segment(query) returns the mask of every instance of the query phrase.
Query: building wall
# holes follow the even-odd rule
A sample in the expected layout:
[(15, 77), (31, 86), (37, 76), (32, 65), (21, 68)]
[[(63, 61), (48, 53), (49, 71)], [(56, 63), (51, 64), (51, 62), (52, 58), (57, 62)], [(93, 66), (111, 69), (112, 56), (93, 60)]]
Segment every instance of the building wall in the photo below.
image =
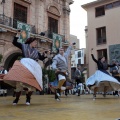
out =
[[(69, 42), (70, 30), (69, 25), (70, 27), (69, 19), (70, 11), (69, 6), (69, 2), (61, 0), (6, 0), (4, 6), (4, 12), (5, 16), (12, 18), (13, 18), (14, 14), (14, 3), (17, 3), (26, 7), (27, 7), (27, 24), (29, 24), (35, 26), (35, 31), (37, 31), (33, 34), (32, 32), (31, 36), (35, 36), (38, 40), (38, 49), (41, 51), (48, 49), (50, 49), (52, 44), (52, 40), (46, 36), (44, 37), (40, 36), (39, 34), (42, 32), (47, 32), (48, 30), (48, 16), (52, 17), (53, 18), (58, 19), (58, 34), (65, 36), (65, 40), (68, 40)], [(6, 29), (7, 32), (0, 32), (0, 55), (1, 53), (3, 55), (3, 59), (1, 64), (4, 65), (6, 60), (11, 54), (20, 51), (18, 52), (22, 52), (17, 48), (12, 45), (12, 43), (13, 37), (17, 31), (15, 28), (1, 24), (0, 23), (0, 28), (5, 29)], [(3, 14), (3, 4), (1, 4), (0, 5), (0, 14)], [(48, 42), (44, 43), (39, 42), (40, 39), (44, 39)], [(3, 1), (1, 0), (0, 0), (0, 3)], [(64, 47), (64, 42), (63, 45)]]
[[(97, 7), (110, 3), (114, 1), (117, 1), (115, 0), (109, 0), (109, 2), (105, 0), (102, 0), (99, 4), (99, 2), (95, 4), (89, 5), (89, 7), (85, 6), (84, 7), (87, 11), (87, 16), (88, 22), (87, 31), (88, 29), (86, 38), (87, 50), (87, 57), (86, 57), (88, 60), (87, 59), (89, 71), (89, 76), (93, 74), (97, 68), (95, 63), (94, 62), (91, 57), (91, 48), (95, 49), (93, 51), (93, 55), (94, 53), (95, 58), (99, 58), (97, 56), (97, 50), (103, 49), (107, 49), (107, 54), (108, 62), (110, 61), (109, 54), (109, 45), (113, 45), (120, 44), (120, 23), (119, 25), (120, 17), (120, 5), (119, 7), (115, 7), (111, 9), (105, 10), (105, 15), (97, 17), (95, 17), (95, 7)], [(106, 28), (106, 37), (107, 41), (106, 44), (97, 45), (96, 40), (96, 28), (102, 27), (105, 26)]]
[[(70, 27), (69, 26), (70, 22), (69, 24), (69, 11), (66, 10), (69, 9), (69, 3), (65, 2), (62, 1), (64, 0), (60, 0), (57, 2), (54, 0), (31, 0), (31, 2), (25, 2), (25, 0), (6, 0), (5, 4), (4, 5), (4, 14), (9, 17), (12, 17), (13, 19), (14, 14), (13, 16), (14, 7), (14, 3), (17, 3), (24, 6), (28, 8), (28, 17), (27, 22), (28, 24), (35, 25), (37, 29), (38, 34), (39, 33), (45, 31), (49, 30), (48, 29), (48, 16), (52, 16), (54, 18), (58, 18), (59, 20), (59, 34), (64, 35), (65, 35), (66, 39), (69, 40)], [(3, 14), (3, 4), (0, 4), (0, 9), (0, 14)], [(0, 0), (0, 3), (1, 3), (2, 0)], [(63, 7), (65, 7), (64, 11), (63, 8)]]
[[(80, 49), (75, 51), (73, 51), (75, 52), (71, 54), (71, 67), (77, 67), (78, 63), (79, 65), (78, 61), (80, 58), (81, 63), (79, 64), (84, 65), (85, 63), (85, 49)], [(81, 53), (80, 57), (78, 57), (78, 52), (80, 52)]]

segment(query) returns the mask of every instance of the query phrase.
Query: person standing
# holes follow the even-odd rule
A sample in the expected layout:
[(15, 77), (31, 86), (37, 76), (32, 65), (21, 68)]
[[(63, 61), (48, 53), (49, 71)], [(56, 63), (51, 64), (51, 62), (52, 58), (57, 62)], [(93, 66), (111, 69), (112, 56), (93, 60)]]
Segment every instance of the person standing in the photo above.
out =
[[(115, 66), (111, 68), (110, 67), (110, 72), (114, 78), (115, 78), (119, 81), (117, 82), (120, 82), (120, 73), (119, 72), (120, 70), (118, 62), (117, 63), (116, 59), (113, 59), (112, 62), (112, 64), (116, 64), (116, 66)], [(116, 91), (114, 91), (113, 95), (118, 96), (119, 96), (117, 89)]]
[(75, 79), (77, 86), (76, 85), (78, 96), (80, 96), (80, 92), (82, 89), (83, 84), (82, 83), (82, 72), (85, 70), (82, 70), (82, 68), (79, 64), (75, 72)]

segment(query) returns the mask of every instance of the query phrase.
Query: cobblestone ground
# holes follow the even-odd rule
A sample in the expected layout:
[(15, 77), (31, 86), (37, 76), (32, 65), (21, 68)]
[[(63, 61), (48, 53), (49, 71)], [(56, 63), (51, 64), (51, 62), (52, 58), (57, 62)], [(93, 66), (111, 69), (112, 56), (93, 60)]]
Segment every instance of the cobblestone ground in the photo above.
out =
[(14, 106), (13, 107), (12, 102), (14, 98), (11, 96), (4, 97), (0, 97), (0, 120), (115, 120), (118, 118), (120, 118), (120, 98), (110, 95), (105, 98), (102, 97), (102, 95), (98, 95), (96, 100), (92, 100), (92, 95), (83, 95), (79, 97), (74, 95), (70, 95), (67, 97), (66, 97), (63, 95), (60, 102), (55, 101), (53, 95), (33, 95), (31, 100), (31, 104), (30, 106), (26, 106), (25, 103), (25, 96), (21, 96), (20, 100), (18, 105)]

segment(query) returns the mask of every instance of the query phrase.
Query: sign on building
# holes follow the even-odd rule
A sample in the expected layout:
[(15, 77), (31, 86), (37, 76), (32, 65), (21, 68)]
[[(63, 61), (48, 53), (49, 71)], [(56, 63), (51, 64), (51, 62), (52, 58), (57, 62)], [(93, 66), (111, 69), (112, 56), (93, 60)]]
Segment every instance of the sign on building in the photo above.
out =
[(53, 42), (52, 51), (56, 53), (59, 48), (62, 47), (62, 36), (58, 34), (54, 33), (53, 34)]
[(30, 37), (30, 34), (31, 26), (27, 24), (17, 21), (17, 29), (20, 29), (21, 30), (21, 34), (19, 39), (18, 42), (23, 43), (25, 43), (26, 40), (28, 40), (26, 39)]

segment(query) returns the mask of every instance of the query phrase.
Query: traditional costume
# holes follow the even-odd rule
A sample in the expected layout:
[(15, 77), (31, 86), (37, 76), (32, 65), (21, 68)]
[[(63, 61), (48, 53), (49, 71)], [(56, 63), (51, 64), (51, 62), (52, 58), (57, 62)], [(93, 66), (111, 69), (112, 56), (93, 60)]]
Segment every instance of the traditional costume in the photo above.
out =
[[(117, 79), (116, 79), (109, 74), (106, 70), (109, 68), (107, 67), (113, 67), (116, 65), (114, 64), (115, 65), (110, 65), (104, 62), (103, 64), (100, 60), (102, 59), (98, 60), (95, 59), (93, 54), (91, 54), (93, 60), (97, 63), (98, 69), (95, 73), (96, 74), (94, 74), (87, 79), (86, 84), (91, 90), (95, 90), (93, 89), (97, 88), (97, 91), (101, 92), (103, 91), (108, 92), (106, 91), (111, 91), (118, 90), (120, 88), (120, 84)], [(96, 95), (94, 92), (93, 97), (95, 100)], [(103, 95), (105, 98), (105, 93)]]
[(40, 54), (36, 48), (32, 47), (30, 47), (30, 43), (37, 39), (33, 38), (28, 38), (24, 45), (20, 43), (18, 41), (17, 43), (18, 37), (14, 37), (13, 44), (14, 45), (22, 50), (23, 57), (19, 62), (17, 59), (13, 65), (13, 66), (8, 73), (8, 74), (5, 75), (3, 79), (4, 81), (5, 82), (16, 88), (15, 93), (16, 91), (16, 98), (13, 102), (13, 105), (16, 105), (18, 103), (20, 95), (22, 90), (26, 90), (27, 91), (26, 96), (26, 105), (30, 105), (30, 99), (33, 91), (36, 91), (36, 89), (40, 91), (43, 89), (42, 76), (42, 71), (41, 67), (38, 63), (37, 60), (44, 60), (45, 58), (45, 56)]
[(60, 100), (59, 96), (60, 98), (60, 94), (61, 90), (65, 90), (66, 88), (67, 87), (63, 87), (63, 85), (66, 80), (66, 78), (68, 74), (68, 56), (69, 56), (72, 49), (72, 46), (69, 46), (64, 54), (64, 55), (58, 54), (53, 58), (53, 62), (52, 65), (53, 70), (58, 70), (60, 71), (55, 74), (57, 74), (57, 78), (59, 82), (58, 84), (58, 88), (56, 90), (55, 98), (56, 100)]

